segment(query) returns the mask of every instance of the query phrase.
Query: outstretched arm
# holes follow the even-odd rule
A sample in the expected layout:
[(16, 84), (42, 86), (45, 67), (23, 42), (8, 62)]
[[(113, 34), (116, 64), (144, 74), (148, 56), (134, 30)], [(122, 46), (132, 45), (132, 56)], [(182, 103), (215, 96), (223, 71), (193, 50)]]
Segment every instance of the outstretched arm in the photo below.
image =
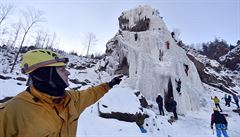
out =
[(110, 82), (98, 85), (99, 86), (92, 87), (82, 91), (70, 91), (69, 93), (71, 97), (74, 101), (76, 107), (79, 113), (81, 113), (84, 109), (98, 101), (104, 94), (108, 92), (110, 88), (111, 88), (115, 85), (120, 83), (121, 81), (121, 77), (123, 76), (119, 76), (114, 78), (110, 81)]
[(97, 86), (89, 88), (85, 90), (79, 91), (69, 91), (69, 93), (71, 97), (74, 101), (75, 106), (80, 113), (86, 108), (91, 105), (98, 101), (105, 93), (107, 93), (110, 88), (108, 84), (106, 83), (102, 84), (101, 84)]

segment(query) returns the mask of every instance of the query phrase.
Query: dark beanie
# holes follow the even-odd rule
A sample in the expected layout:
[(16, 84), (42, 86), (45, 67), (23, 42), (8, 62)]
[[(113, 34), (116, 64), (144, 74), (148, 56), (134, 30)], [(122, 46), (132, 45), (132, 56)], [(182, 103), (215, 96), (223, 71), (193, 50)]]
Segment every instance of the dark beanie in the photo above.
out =
[[(63, 96), (65, 93), (65, 88), (69, 86), (64, 82), (64, 81), (59, 75), (56, 70), (56, 67), (41, 67), (43, 68), (39, 68), (33, 71), (30, 75), (34, 87), (41, 92), (45, 93), (51, 96)], [(50, 79), (50, 74), (53, 77), (51, 78)]]

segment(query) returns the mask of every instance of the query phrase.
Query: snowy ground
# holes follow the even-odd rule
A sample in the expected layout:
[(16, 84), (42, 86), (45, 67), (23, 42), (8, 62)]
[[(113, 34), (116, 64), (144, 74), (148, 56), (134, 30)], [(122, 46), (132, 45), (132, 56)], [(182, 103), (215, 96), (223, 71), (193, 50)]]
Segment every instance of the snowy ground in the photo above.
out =
[[(209, 106), (205, 108), (201, 108), (201, 110), (187, 113), (185, 116), (179, 116), (179, 120), (175, 122), (171, 125), (167, 120), (172, 114), (168, 112), (165, 116), (155, 115), (159, 113), (158, 112), (156, 104), (154, 104), (153, 110), (148, 110), (151, 118), (146, 119), (144, 123), (149, 125), (147, 126), (143, 126), (147, 129), (148, 133), (142, 134), (135, 123), (122, 122), (117, 120), (101, 118), (97, 116), (96, 105), (94, 105), (90, 108), (85, 111), (82, 115), (79, 122), (79, 126), (78, 135), (81, 136), (83, 135), (87, 137), (100, 136), (109, 136), (109, 137), (113, 136), (138, 137), (136, 136), (143, 137), (147, 136), (154, 137), (211, 137), (215, 137), (216, 135), (215, 131), (211, 130), (210, 125), (210, 120), (212, 109), (213, 104), (210, 98), (216, 95), (220, 97), (224, 95), (223, 93), (215, 94), (212, 92), (207, 93), (206, 96), (208, 99)], [(230, 107), (225, 107), (222, 100), (221, 107), (222, 105), (223, 112), (229, 114), (227, 118), (229, 124), (229, 128), (228, 132), (230, 137), (239, 137), (240, 133), (239, 129), (237, 125), (240, 121), (240, 116), (237, 114), (232, 112), (232, 109), (235, 109), (235, 103)], [(119, 107), (125, 107), (121, 105), (125, 100), (123, 102), (119, 102)], [(161, 130), (156, 130), (159, 128)], [(131, 104), (129, 101), (129, 105)]]
[[(158, 114), (157, 105), (153, 104), (153, 108), (144, 111), (150, 115), (150, 117), (146, 119), (144, 127), (148, 132), (143, 134), (135, 123), (125, 122), (114, 119), (108, 119), (102, 118), (98, 116), (97, 107), (97, 103), (91, 106), (82, 113), (80, 117), (77, 136), (80, 137), (212, 137), (216, 136), (215, 130), (213, 135), (213, 132), (210, 128), (210, 116), (212, 112), (212, 106), (214, 105), (210, 97), (216, 95), (221, 99), (225, 94), (206, 85), (205, 86), (206, 91), (203, 93), (208, 104), (205, 108), (202, 107), (199, 111), (189, 112), (185, 115), (180, 115), (179, 120), (175, 122), (171, 125), (167, 120), (172, 114), (165, 111), (166, 115), (165, 116), (155, 115)], [(132, 113), (131, 110), (136, 109), (136, 102), (131, 97), (130, 93), (135, 91), (125, 87), (127, 86), (123, 84), (116, 87), (103, 97), (99, 102), (111, 102), (112, 99), (116, 98), (117, 101), (112, 101), (113, 105), (112, 109), (117, 109), (123, 112), (123, 111)], [(237, 114), (231, 111), (237, 107), (232, 102), (231, 107), (224, 106), (224, 100), (221, 100), (221, 105), (223, 112), (229, 114), (227, 118), (229, 124), (229, 128), (228, 132), (231, 137), (239, 137), (240, 133), (239, 126), (240, 120), (240, 116)], [(15, 95), (26, 88), (24, 85), (16, 85), (16, 80), (0, 80), (0, 98), (11, 96)]]
[[(111, 111), (117, 110), (122, 112), (126, 112), (133, 113), (137, 111), (139, 106), (136, 102), (136, 98), (133, 98), (133, 93), (137, 91), (131, 90), (125, 80), (123, 80), (120, 85), (115, 87), (111, 90), (100, 100), (95, 104), (86, 109), (81, 115), (79, 119), (79, 123), (77, 135), (79, 137), (191, 137), (212, 137), (216, 136), (210, 128), (210, 117), (212, 112), (212, 108), (214, 105), (211, 99), (215, 95), (221, 98), (224, 96), (224, 93), (218, 90), (208, 86), (204, 85), (205, 89), (202, 94), (205, 100), (207, 105), (194, 112), (189, 112), (185, 115), (179, 115), (179, 120), (175, 122), (171, 125), (167, 120), (172, 114), (165, 111), (166, 115), (162, 116), (157, 115), (158, 113), (157, 104), (153, 102), (153, 108), (144, 110), (144, 111), (151, 116), (145, 120), (144, 128), (147, 130), (147, 133), (142, 133), (138, 127), (135, 123), (125, 122), (114, 119), (107, 119), (99, 117), (97, 109), (97, 103), (110, 103), (112, 108), (107, 111), (113, 110)], [(0, 99), (9, 96), (14, 96), (22, 91), (26, 89), (25, 82), (14, 80), (20, 76), (26, 78), (28, 77), (20, 73), (19, 65), (17, 65), (16, 68), (12, 74), (8, 73), (4, 74), (3, 69), (0, 70), (0, 75), (12, 77), (12, 79), (6, 80), (0, 79)], [(69, 70), (71, 73), (70, 78), (77, 78), (81, 81), (87, 79), (92, 82), (90, 84), (84, 87), (81, 87), (81, 89), (104, 82), (108, 81), (113, 78), (107, 74), (102, 72), (97, 74), (94, 70), (94, 67), (90, 69), (82, 70), (81, 72), (74, 69)], [(221, 104), (223, 111), (229, 115), (227, 119), (229, 123), (229, 128), (228, 132), (231, 137), (239, 137), (240, 135), (239, 125), (240, 121), (240, 116), (231, 110), (236, 108), (235, 104), (232, 104), (231, 108), (224, 106), (224, 101), (222, 98)], [(70, 82), (70, 87), (73, 88), (79, 86)], [(19, 86), (17, 83), (23, 84)]]

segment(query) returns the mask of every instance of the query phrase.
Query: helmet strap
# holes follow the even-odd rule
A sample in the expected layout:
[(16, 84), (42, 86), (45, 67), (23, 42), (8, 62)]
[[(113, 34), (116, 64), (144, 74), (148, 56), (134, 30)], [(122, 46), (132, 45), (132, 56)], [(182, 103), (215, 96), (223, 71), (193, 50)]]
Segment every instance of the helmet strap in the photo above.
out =
[(49, 81), (48, 82), (51, 87), (53, 88), (57, 88), (56, 84), (52, 81), (53, 71), (54, 67), (52, 67), (50, 68), (50, 72)]
[(44, 82), (44, 80), (34, 75), (30, 75), (30, 77), (33, 77), (30, 79), (34, 78), (39, 81)]
[(30, 86), (32, 82), (32, 78), (30, 73), (27, 81), (26, 84), (26, 86)]

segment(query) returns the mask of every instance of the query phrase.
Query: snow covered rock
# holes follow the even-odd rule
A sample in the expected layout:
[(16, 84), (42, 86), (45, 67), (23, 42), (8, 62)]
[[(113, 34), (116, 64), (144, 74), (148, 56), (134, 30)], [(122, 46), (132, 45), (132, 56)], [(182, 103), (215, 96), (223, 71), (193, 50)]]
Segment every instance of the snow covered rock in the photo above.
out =
[[(178, 45), (182, 47), (186, 52), (186, 53), (189, 58), (195, 65), (199, 74), (201, 81), (224, 92), (232, 94), (233, 93), (237, 93), (240, 85), (238, 84), (240, 79), (239, 75), (236, 71), (232, 71), (219, 62), (213, 59), (208, 58), (206, 55), (202, 55), (201, 52), (198, 51), (192, 48), (187, 46), (183, 43), (182, 42), (178, 42)], [(222, 56), (222, 60), (223, 58), (225, 56)]]
[(220, 58), (221, 63), (226, 67), (234, 71), (234, 70), (239, 71), (240, 69), (240, 44), (238, 45), (233, 49), (230, 51), (225, 55), (221, 57)]
[(126, 30), (136, 32), (151, 30), (166, 28), (166, 27), (163, 21), (159, 18), (159, 14), (158, 10), (155, 10), (153, 9), (149, 6), (143, 6), (145, 7), (140, 6), (135, 9), (124, 12), (122, 14), (118, 19), (119, 21), (119, 26), (121, 30)]
[[(97, 105), (98, 107), (98, 113), (100, 117), (106, 118), (117, 119), (122, 121), (131, 122), (135, 122), (140, 126), (144, 124), (144, 119), (150, 116), (144, 113), (144, 109), (145, 110), (141, 105), (140, 98), (137, 97), (141, 95), (140, 94), (134, 90), (127, 88), (117, 88), (119, 87), (111, 89), (100, 101), (99, 101)], [(131, 102), (131, 104), (128, 103)]]
[(192, 50), (188, 50), (187, 55), (188, 56), (190, 60), (192, 60), (196, 67), (200, 76), (201, 80), (201, 81), (205, 83), (221, 90), (227, 93), (231, 93), (236, 92), (234, 89), (235, 86), (237, 86), (232, 78), (228, 76), (229, 74), (230, 73), (226, 71), (227, 69), (222, 65), (218, 62), (216, 60), (212, 60), (204, 56), (197, 53)]

